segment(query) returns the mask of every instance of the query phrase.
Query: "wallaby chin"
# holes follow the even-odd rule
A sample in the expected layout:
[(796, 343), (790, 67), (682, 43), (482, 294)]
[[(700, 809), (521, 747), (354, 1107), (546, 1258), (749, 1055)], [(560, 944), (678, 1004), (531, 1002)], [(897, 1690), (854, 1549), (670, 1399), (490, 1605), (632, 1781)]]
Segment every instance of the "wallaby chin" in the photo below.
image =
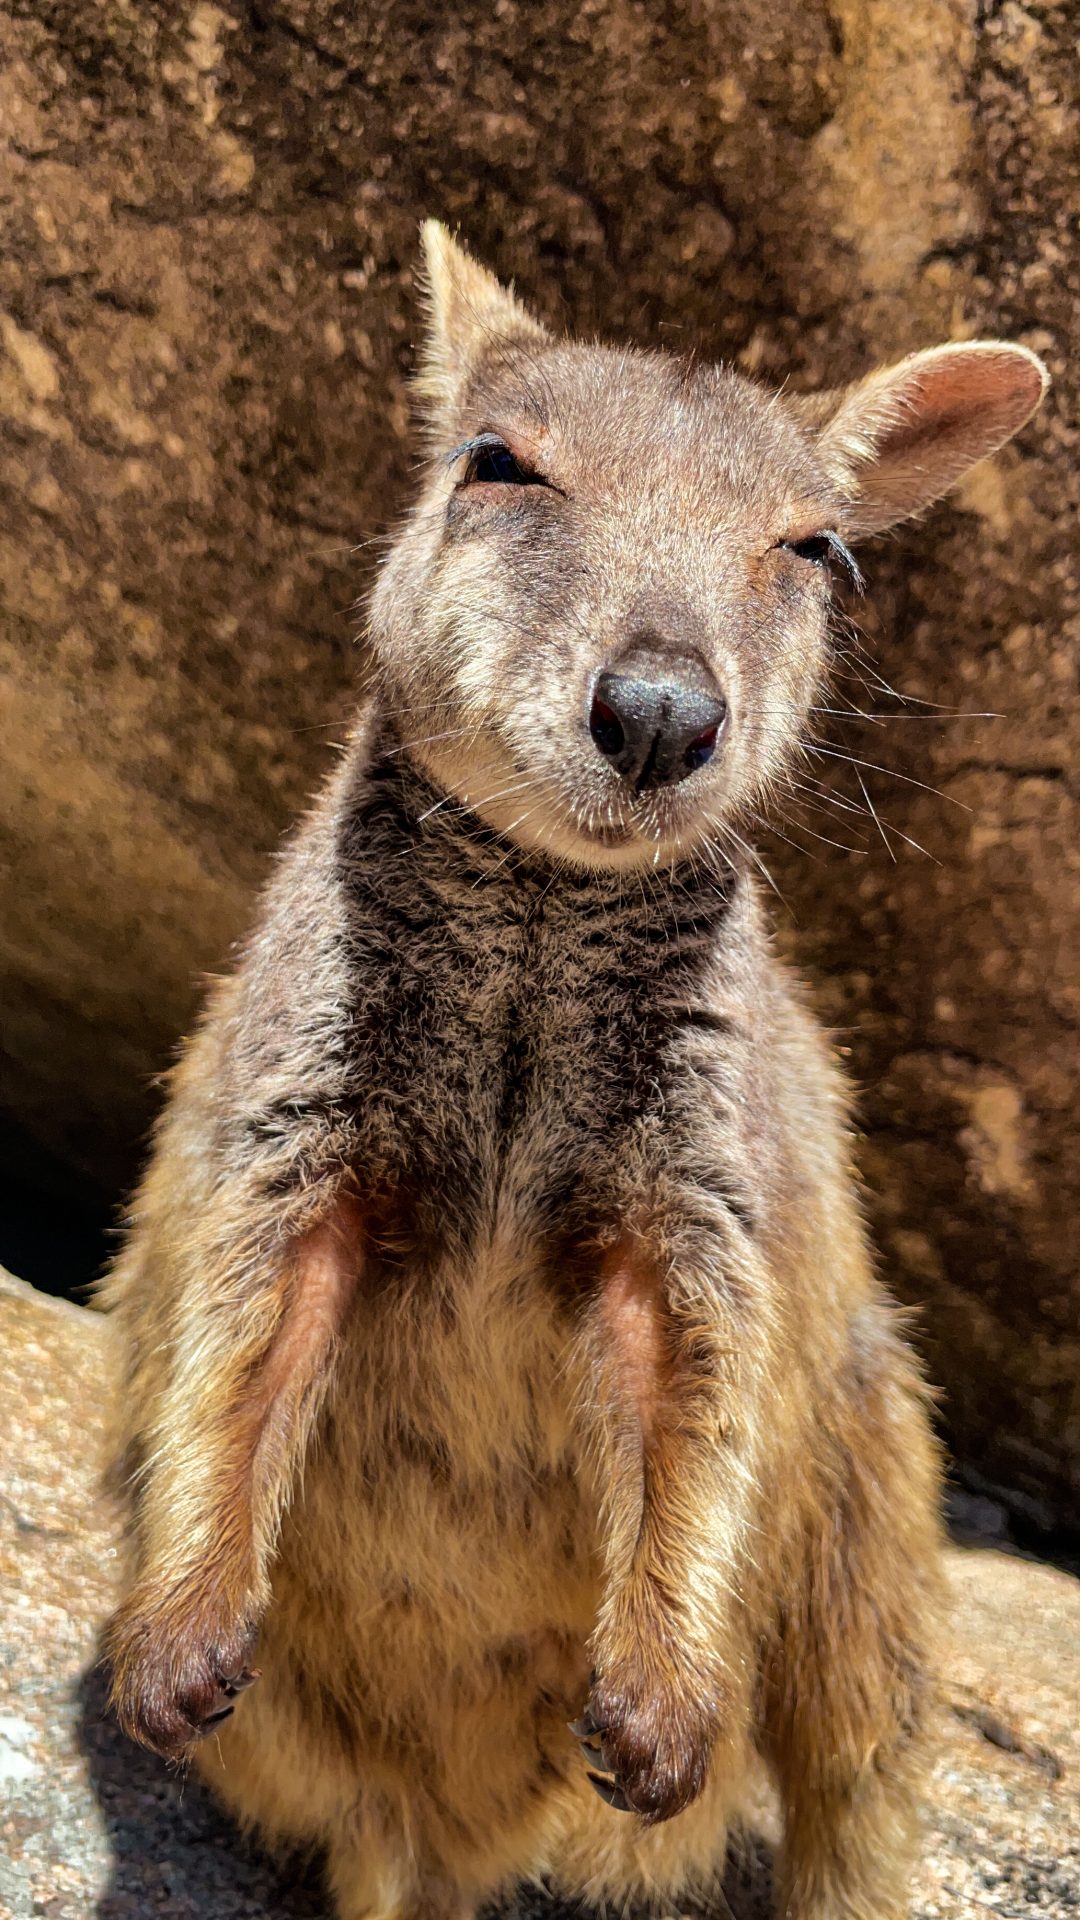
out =
[(813, 402), (776, 398), (727, 370), (556, 340), (438, 226), (425, 228), (430, 326), (421, 376), (429, 457), (418, 501), (382, 571), (369, 616), (377, 685), (343, 760), (290, 844), (233, 974), (217, 985), (173, 1078), (125, 1248), (103, 1290), (119, 1322), (134, 1563), (109, 1640), (117, 1708), (133, 1735), (170, 1757), (193, 1755), (227, 1801), (271, 1838), (324, 1846), (338, 1919), (462, 1920), (517, 1876), (609, 1901), (676, 1900), (717, 1874), (753, 1768), (769, 1771), (784, 1823), (776, 1891), (783, 1920), (901, 1920), (927, 1762), (938, 1605), (939, 1467), (919, 1371), (874, 1274), (852, 1179), (843, 1082), (799, 988), (774, 957), (743, 838), (745, 824), (790, 761), (828, 667), (830, 603), (842, 575), (859, 585), (851, 541), (921, 507), (1023, 423), (1042, 380), (1031, 355), (998, 343), (933, 350)]
[(439, 756), (428, 746), (401, 749), (431, 783), (433, 805), (464, 811), (499, 837), (509, 857), (516, 851), (541, 860), (564, 862), (599, 874), (625, 872), (638, 868), (669, 869), (689, 859), (720, 859), (737, 851), (738, 837), (731, 838), (736, 823), (721, 813), (704, 815), (695, 795), (663, 792), (643, 797), (624, 809), (576, 810), (567, 796), (540, 788), (526, 775), (503, 764), (476, 767), (465, 781), (446, 756)]

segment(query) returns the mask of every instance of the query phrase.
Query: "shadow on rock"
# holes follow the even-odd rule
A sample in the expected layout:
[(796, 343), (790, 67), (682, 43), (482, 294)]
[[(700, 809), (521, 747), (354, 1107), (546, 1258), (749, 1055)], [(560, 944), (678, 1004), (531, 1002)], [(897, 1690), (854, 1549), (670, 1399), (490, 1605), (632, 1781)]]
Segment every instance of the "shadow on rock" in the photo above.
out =
[[(163, 1762), (133, 1746), (106, 1714), (104, 1676), (92, 1668), (81, 1682), (78, 1737), (105, 1825), (111, 1854), (111, 1879), (89, 1920), (251, 1920), (330, 1920), (330, 1908), (315, 1865), (302, 1861), (276, 1862), (241, 1834), (198, 1780), (176, 1776)], [(732, 1854), (721, 1897), (703, 1912), (722, 1920), (766, 1920), (769, 1910), (769, 1865), (763, 1851), (754, 1844)], [(487, 1910), (484, 1920), (589, 1920), (588, 1909), (568, 1906), (539, 1890), (529, 1890), (501, 1908)]]
[(160, 1760), (133, 1745), (106, 1714), (103, 1676), (92, 1668), (81, 1683), (78, 1737), (106, 1828), (112, 1856), (110, 1883), (88, 1920), (234, 1920), (329, 1920), (330, 1910), (316, 1870), (304, 1863), (276, 1863), (243, 1837), (197, 1779), (178, 1777)]

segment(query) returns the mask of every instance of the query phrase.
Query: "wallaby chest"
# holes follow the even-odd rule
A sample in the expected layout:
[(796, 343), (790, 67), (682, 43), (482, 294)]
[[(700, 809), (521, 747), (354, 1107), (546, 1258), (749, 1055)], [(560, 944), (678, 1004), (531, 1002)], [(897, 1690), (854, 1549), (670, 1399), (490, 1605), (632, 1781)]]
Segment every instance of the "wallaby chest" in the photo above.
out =
[(365, 1164), (396, 1233), (414, 1245), (473, 1247), (497, 1233), (501, 1217), (511, 1217), (517, 1229), (557, 1240), (565, 1235), (635, 1134), (662, 1123), (682, 1021), (706, 991), (722, 904), (714, 888), (642, 892), (525, 862), (510, 872), (475, 830), (422, 832), (397, 794), (360, 806), (342, 836), (353, 1025), (351, 1077)]

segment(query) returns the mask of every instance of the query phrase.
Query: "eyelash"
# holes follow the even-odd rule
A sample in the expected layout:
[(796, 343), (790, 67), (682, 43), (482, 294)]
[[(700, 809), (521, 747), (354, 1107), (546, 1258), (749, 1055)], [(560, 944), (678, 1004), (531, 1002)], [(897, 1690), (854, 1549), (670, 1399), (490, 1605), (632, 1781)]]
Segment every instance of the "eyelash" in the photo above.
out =
[[(463, 443), (447, 455), (447, 465), (451, 466), (462, 457), (469, 456), (465, 474), (458, 485), (465, 486), (473, 483), (486, 484), (549, 486), (544, 477), (524, 466), (500, 437), (492, 433), (485, 433)], [(493, 465), (501, 459), (504, 466), (508, 463), (512, 471), (482, 473), (481, 469), (485, 462)]]
[(783, 540), (777, 543), (783, 549), (819, 568), (824, 568), (834, 564), (838, 566), (856, 592), (862, 592), (865, 585), (864, 578), (852, 554), (837, 534), (830, 529), (797, 541)]

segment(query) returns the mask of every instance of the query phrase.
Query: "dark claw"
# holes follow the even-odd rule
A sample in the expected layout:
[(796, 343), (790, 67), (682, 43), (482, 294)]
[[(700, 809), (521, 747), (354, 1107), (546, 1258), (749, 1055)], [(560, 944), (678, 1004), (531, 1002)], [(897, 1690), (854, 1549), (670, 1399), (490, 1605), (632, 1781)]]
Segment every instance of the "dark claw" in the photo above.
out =
[(596, 1792), (606, 1803), (616, 1810), (628, 1813), (635, 1811), (622, 1788), (615, 1779), (603, 1776), (590, 1770), (587, 1774), (588, 1779)]
[(613, 1774), (617, 1772), (617, 1764), (610, 1756), (602, 1737), (605, 1730), (596, 1723), (587, 1708), (581, 1719), (567, 1724), (579, 1743), (586, 1761), (603, 1773)]
[(214, 1728), (227, 1719), (234, 1713), (235, 1709), (231, 1704), (213, 1712), (204, 1718), (198, 1730), (203, 1734)]
[(569, 1729), (579, 1741), (586, 1741), (596, 1735), (602, 1735), (607, 1729), (597, 1724), (587, 1706), (579, 1720), (568, 1723)]
[(223, 1684), (222, 1690), (227, 1698), (232, 1698), (254, 1685), (261, 1676), (261, 1670), (252, 1670), (245, 1668), (235, 1675), (228, 1678)]

